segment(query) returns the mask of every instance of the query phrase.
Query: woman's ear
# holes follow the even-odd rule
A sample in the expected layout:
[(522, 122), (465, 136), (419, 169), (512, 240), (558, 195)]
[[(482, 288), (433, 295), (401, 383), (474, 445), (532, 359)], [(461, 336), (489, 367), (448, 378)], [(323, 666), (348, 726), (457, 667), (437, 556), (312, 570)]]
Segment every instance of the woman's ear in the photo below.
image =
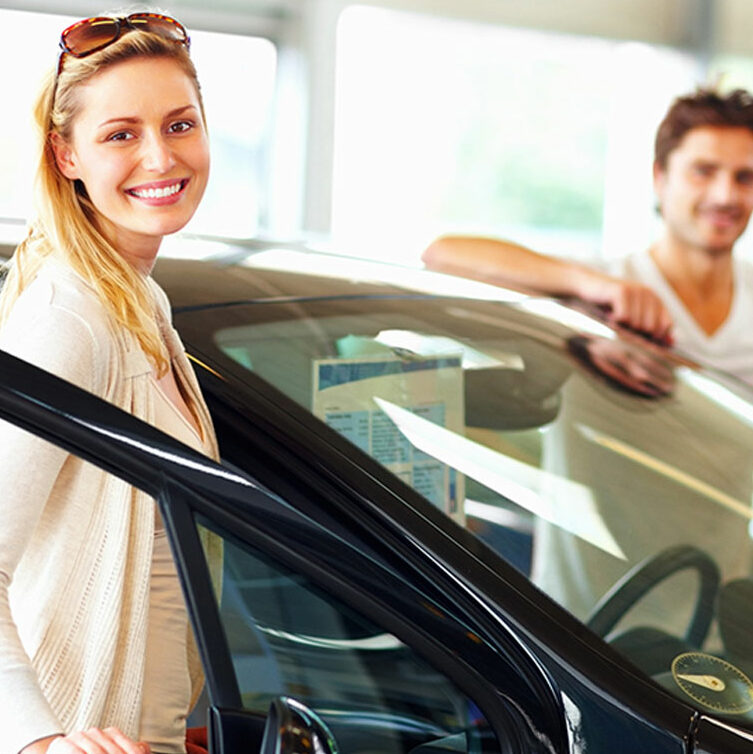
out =
[(55, 156), (56, 163), (61, 173), (68, 179), (73, 180), (80, 178), (74, 151), (66, 140), (58, 132), (51, 132), (49, 136), (51, 147)]

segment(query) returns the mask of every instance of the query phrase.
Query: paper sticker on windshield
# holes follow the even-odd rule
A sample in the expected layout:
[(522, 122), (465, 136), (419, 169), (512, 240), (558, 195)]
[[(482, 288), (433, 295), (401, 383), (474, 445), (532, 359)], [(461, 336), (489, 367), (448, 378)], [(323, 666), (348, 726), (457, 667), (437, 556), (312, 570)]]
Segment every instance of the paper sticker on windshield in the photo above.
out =
[(313, 413), (365, 452), (374, 458), (438, 507), (464, 524), (464, 478), (455, 469), (412, 444), (404, 432), (378, 405), (378, 399), (399, 406), (432, 425), (464, 435), (464, 406), (463, 373), (460, 354), (420, 357), (413, 354), (404, 360), (397, 355), (316, 360), (313, 365)]

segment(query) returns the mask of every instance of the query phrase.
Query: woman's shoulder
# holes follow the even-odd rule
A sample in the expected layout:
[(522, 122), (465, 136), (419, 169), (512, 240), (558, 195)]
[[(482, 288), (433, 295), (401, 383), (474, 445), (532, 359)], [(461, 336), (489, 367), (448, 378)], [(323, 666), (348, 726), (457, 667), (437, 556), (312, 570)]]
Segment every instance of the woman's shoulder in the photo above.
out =
[(105, 382), (107, 366), (111, 360), (111, 339), (107, 316), (94, 291), (71, 270), (58, 269), (59, 265), (50, 265), (46, 263), (15, 301), (7, 318), (0, 329), (0, 348), (96, 393)]
[(51, 260), (44, 264), (35, 277), (26, 287), (13, 307), (12, 315), (17, 314), (36, 319), (48, 319), (56, 323), (55, 329), (64, 329), (77, 323), (85, 327), (94, 335), (107, 326), (107, 313), (95, 290), (71, 268), (64, 264)]

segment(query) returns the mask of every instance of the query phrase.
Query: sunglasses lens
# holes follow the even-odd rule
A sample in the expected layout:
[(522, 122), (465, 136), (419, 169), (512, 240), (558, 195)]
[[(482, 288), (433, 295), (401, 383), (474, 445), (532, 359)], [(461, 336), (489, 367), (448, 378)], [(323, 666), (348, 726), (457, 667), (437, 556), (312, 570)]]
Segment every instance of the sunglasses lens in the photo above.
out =
[(83, 56), (107, 45), (117, 38), (119, 30), (119, 24), (116, 19), (104, 17), (100, 18), (91, 18), (73, 25), (65, 30), (62, 35), (61, 40), (65, 50), (74, 56)]
[(169, 17), (156, 14), (133, 14), (128, 17), (128, 23), (132, 28), (157, 34), (177, 42), (185, 43), (188, 39), (187, 33), (184, 27), (175, 20)]

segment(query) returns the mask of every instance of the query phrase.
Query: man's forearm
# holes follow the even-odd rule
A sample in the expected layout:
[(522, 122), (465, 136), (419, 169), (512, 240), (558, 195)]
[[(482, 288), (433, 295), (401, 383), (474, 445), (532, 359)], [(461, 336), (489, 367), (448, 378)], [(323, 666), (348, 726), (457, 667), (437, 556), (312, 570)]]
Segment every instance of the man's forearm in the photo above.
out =
[(671, 342), (672, 318), (663, 303), (655, 292), (640, 282), (619, 279), (582, 264), (542, 254), (512, 242), (478, 237), (446, 236), (437, 239), (423, 252), (422, 259), (429, 269), (524, 291), (556, 296), (570, 296), (607, 307), (611, 320), (666, 342)]
[(567, 295), (588, 298), (598, 279), (602, 277), (601, 273), (579, 264), (545, 255), (509, 241), (477, 237), (455, 236), (445, 236), (437, 239), (423, 252), (422, 259), (429, 269), (470, 278), (480, 281), (527, 291), (532, 291), (554, 295)]

